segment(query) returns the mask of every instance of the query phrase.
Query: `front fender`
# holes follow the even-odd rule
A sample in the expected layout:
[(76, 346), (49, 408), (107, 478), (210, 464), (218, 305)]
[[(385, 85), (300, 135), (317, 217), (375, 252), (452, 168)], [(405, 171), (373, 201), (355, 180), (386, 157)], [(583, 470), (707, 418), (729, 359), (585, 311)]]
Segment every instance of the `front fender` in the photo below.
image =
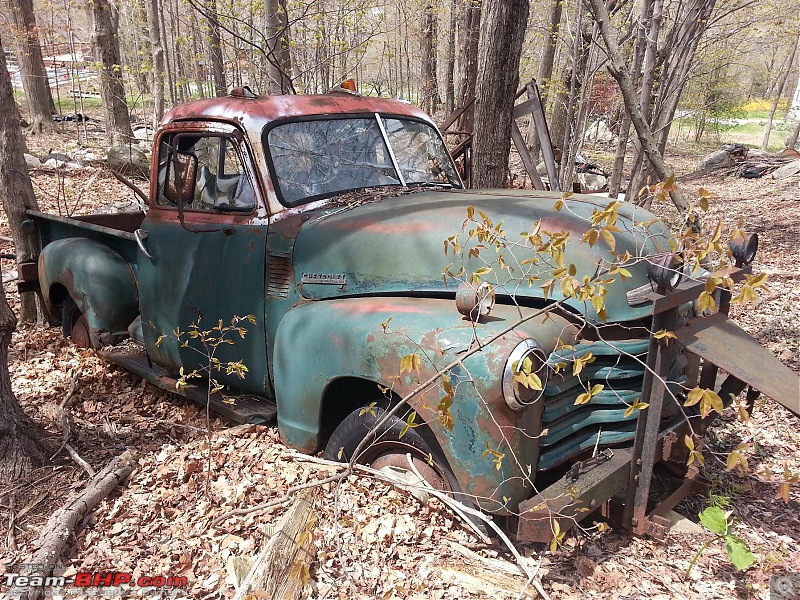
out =
[[(280, 434), (288, 444), (312, 452), (320, 446), (322, 399), (328, 386), (341, 377), (354, 377), (376, 382), (403, 397), (470, 349), (476, 339), (485, 340), (497, 334), (519, 319), (517, 308), (497, 306), (488, 322), (474, 327), (457, 312), (453, 300), (393, 298), (354, 298), (307, 303), (291, 310), (282, 318), (275, 338), (274, 367)], [(533, 337), (548, 356), (560, 337), (567, 337), (574, 329), (565, 320), (552, 316), (547, 320), (537, 317), (465, 359), (448, 373), (456, 393), (450, 410), (453, 420), (452, 428), (444, 427), (436, 410), (443, 393), (437, 384), (409, 400), (421, 422), (426, 421), (464, 492), (474, 496), (485, 509), (503, 512), (529, 496), (538, 458), (538, 436), (541, 432), (541, 402), (518, 413), (507, 407), (502, 395), (502, 373), (510, 352), (523, 339)], [(401, 357), (415, 353), (422, 359), (419, 373), (400, 373)], [(385, 331), (382, 326), (392, 317)]]
[(41, 287), (48, 310), (53, 314), (57, 314), (57, 308), (65, 299), (64, 293), (71, 296), (88, 321), (92, 345), (104, 345), (116, 343), (127, 336), (127, 328), (138, 314), (138, 292), (136, 280), (131, 265), (120, 254), (98, 241), (86, 238), (68, 238), (55, 241), (45, 246), (40, 255), (38, 265)]

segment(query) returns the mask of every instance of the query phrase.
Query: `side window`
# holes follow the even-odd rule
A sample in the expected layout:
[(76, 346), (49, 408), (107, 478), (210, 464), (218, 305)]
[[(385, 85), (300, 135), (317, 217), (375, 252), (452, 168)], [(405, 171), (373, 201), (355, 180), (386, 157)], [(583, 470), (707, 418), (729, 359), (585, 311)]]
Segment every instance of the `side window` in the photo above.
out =
[(183, 197), (183, 207), (188, 210), (236, 211), (248, 212), (255, 207), (255, 197), (251, 181), (247, 177), (238, 149), (239, 142), (231, 136), (181, 133), (162, 139), (159, 150), (159, 191), (157, 201), (160, 206), (177, 207), (179, 198)]

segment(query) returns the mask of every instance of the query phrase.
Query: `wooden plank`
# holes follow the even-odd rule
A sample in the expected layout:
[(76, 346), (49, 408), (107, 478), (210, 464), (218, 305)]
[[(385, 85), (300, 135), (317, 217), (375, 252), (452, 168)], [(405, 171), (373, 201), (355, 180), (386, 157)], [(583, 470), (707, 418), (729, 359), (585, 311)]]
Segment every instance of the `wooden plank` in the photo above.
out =
[(270, 538), (254, 561), (247, 575), (239, 587), (234, 600), (241, 600), (251, 596), (289, 600), (299, 599), (310, 580), (310, 565), (316, 558), (316, 552), (313, 545), (313, 529), (317, 522), (316, 513), (313, 506), (314, 490), (310, 488), (298, 492), (295, 501), (280, 520)]
[(530, 178), (535, 189), (542, 190), (546, 189), (537, 171), (519, 128), (516, 122), (512, 122), (512, 139), (517, 150), (522, 160), (524, 166)]
[(796, 415), (800, 417), (800, 378), (769, 351), (762, 346), (722, 313), (718, 313), (709, 317), (694, 319), (690, 324), (676, 332), (677, 340), (690, 352), (698, 355), (778, 402)]

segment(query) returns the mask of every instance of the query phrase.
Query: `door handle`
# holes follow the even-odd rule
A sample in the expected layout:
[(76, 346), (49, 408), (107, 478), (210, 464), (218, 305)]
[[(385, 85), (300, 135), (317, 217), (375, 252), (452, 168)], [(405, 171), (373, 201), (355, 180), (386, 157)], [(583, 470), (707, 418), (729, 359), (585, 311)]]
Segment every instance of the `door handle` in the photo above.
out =
[(149, 234), (146, 230), (139, 228), (134, 233), (134, 237), (138, 247), (144, 255), (151, 260), (155, 258), (148, 252), (143, 243), (143, 240), (147, 238)]

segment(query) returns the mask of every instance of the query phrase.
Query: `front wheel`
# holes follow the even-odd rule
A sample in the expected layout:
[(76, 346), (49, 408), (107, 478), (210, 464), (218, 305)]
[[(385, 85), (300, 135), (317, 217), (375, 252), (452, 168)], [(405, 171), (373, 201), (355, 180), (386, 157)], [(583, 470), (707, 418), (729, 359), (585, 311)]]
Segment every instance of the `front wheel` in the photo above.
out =
[(90, 334), (88, 321), (85, 316), (70, 296), (67, 296), (62, 307), (62, 330), (64, 337), (70, 339), (74, 345), (80, 348), (93, 348)]
[(350, 460), (361, 441), (367, 438), (369, 442), (357, 458), (358, 463), (370, 466), (375, 469), (390, 468), (413, 475), (407, 454), (411, 457), (414, 467), (426, 482), (434, 488), (451, 494), (457, 486), (454, 476), (442, 458), (436, 455), (422, 436), (411, 427), (401, 436), (406, 423), (396, 416), (392, 416), (379, 429), (375, 427), (387, 412), (383, 409), (375, 406), (358, 408), (347, 416), (335, 429), (325, 449), (324, 457), (331, 460), (344, 462)]

